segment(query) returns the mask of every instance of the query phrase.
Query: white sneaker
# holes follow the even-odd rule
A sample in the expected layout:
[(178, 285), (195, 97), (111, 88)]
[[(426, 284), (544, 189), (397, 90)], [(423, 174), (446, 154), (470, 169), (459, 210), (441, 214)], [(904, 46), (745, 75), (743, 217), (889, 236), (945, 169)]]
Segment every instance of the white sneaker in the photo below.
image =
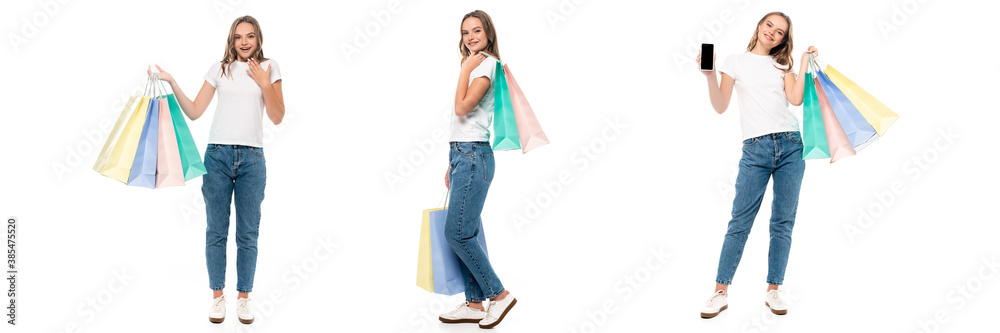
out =
[(238, 317), (240, 322), (244, 324), (249, 324), (253, 323), (254, 319), (254, 315), (250, 308), (250, 298), (238, 298), (237, 305), (237, 311)]
[(468, 306), (470, 302), (466, 302), (457, 306), (454, 310), (440, 315), (439, 320), (445, 323), (477, 323), (486, 317), (486, 313), (482, 310), (472, 308)]
[(716, 316), (724, 310), (728, 309), (728, 304), (727, 295), (721, 290), (719, 290), (707, 301), (702, 309), (700, 314), (702, 318), (712, 318)]
[(486, 313), (486, 317), (479, 322), (479, 327), (483, 329), (493, 328), (501, 322), (509, 311), (517, 302), (509, 291), (507, 295), (503, 300), (490, 301)]
[(226, 309), (226, 302), (224, 295), (213, 299), (212, 304), (210, 308), (209, 314), (209, 318), (210, 322), (215, 323), (220, 323), (224, 321)]
[(779, 290), (769, 290), (766, 295), (765, 301), (765, 305), (769, 307), (772, 313), (778, 315), (783, 315), (787, 314), (788, 307), (784, 300), (781, 297)]

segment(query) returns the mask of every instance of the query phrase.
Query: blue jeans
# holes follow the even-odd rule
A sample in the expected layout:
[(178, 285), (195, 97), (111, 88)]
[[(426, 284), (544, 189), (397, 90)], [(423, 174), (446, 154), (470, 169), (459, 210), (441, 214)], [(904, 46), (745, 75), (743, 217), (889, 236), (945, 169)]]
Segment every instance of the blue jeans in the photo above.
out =
[(445, 229), (445, 235), (450, 246), (461, 260), (462, 271), (469, 275), (465, 293), (467, 302), (481, 302), (499, 295), (504, 289), (477, 237), (480, 233), (481, 215), (489, 187), (494, 175), (494, 159), (493, 152), (488, 142), (451, 142), (449, 159), (450, 165), (450, 194)]
[(761, 204), (769, 179), (773, 177), (773, 192), (772, 213), (770, 221), (770, 237), (767, 284), (782, 285), (791, 243), (791, 238), (805, 166), (802, 156), (803, 150), (802, 140), (799, 132), (784, 132), (770, 134), (745, 140), (743, 144), (743, 153), (739, 166), (739, 171), (735, 187), (736, 193), (732, 210), (732, 218), (729, 223), (720, 258), (716, 283), (730, 285), (740, 260), (748, 234)]
[(225, 284), (226, 258), (226, 251), (230, 220), (230, 206), (235, 193), (237, 261), (237, 292), (249, 293), (252, 289), (257, 257), (257, 239), (266, 179), (266, 170), (263, 148), (246, 146), (209, 144), (206, 150), (204, 161), (207, 173), (203, 177), (202, 190), (205, 202), (207, 219), (206, 242), (206, 256), (211, 290), (222, 290)]

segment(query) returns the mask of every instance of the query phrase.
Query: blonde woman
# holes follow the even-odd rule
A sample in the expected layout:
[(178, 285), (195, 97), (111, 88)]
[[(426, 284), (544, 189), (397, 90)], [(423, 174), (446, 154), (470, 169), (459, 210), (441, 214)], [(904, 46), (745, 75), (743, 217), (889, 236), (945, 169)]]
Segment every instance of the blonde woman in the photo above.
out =
[(159, 78), (169, 83), (185, 115), (193, 121), (201, 118), (217, 91), (219, 98), (204, 158), (207, 173), (203, 178), (202, 192), (205, 200), (207, 220), (206, 241), (206, 258), (209, 277), (209, 287), (214, 292), (208, 318), (212, 323), (220, 323), (225, 319), (226, 301), (223, 293), (226, 264), (226, 246), (229, 233), (230, 206), (234, 198), (236, 211), (237, 277), (237, 312), (240, 323), (249, 324), (254, 321), (249, 295), (252, 290), (257, 258), (257, 240), (266, 180), (266, 170), (263, 146), (263, 116), (276, 125), (281, 122), (285, 113), (281, 85), (281, 77), (277, 62), (272, 59), (265, 58), (262, 50), (263, 38), (259, 23), (252, 16), (242, 16), (232, 23), (222, 61), (211, 65), (204, 77), (205, 81), (195, 100), (188, 99), (173, 77), (158, 66)]
[[(735, 87), (739, 100), (741, 127), (744, 139), (731, 218), (721, 251), (714, 292), (701, 311), (701, 318), (713, 318), (728, 307), (728, 290), (742, 255), (746, 240), (763, 198), (769, 180), (773, 179), (773, 195), (765, 302), (773, 314), (785, 315), (789, 307), (778, 290), (783, 281), (791, 244), (791, 238), (805, 166), (802, 156), (803, 145), (797, 118), (788, 110), (787, 104), (802, 105), (805, 77), (797, 77), (793, 71), (792, 42), (792, 21), (782, 12), (771, 12), (760, 19), (745, 53), (729, 56), (719, 69), (722, 73), (720, 83), (715, 71), (706, 71), (710, 100), (715, 111), (720, 114), (726, 112)], [(799, 73), (806, 73), (808, 56), (819, 52), (813, 47), (809, 47), (802, 57)], [(700, 65), (702, 57), (714, 57), (714, 55), (699, 55), (697, 60)]]
[(491, 328), (499, 324), (517, 301), (502, 285), (478, 239), (481, 214), (495, 170), (495, 161), (489, 142), (489, 125), (493, 115), (493, 90), (494, 72), (497, 61), (481, 53), (487, 53), (499, 59), (499, 55), (496, 31), (489, 15), (481, 10), (476, 10), (465, 15), (461, 24), (459, 50), (463, 59), (455, 99), (455, 110), (452, 120), (452, 133), (450, 141), (449, 167), (445, 177), (445, 184), (450, 190), (449, 208), (445, 228), (445, 235), (451, 247), (462, 261), (463, 273), (469, 277), (465, 293), (466, 301), (451, 311), (440, 315), (439, 320), (446, 323), (478, 323), (480, 328)]

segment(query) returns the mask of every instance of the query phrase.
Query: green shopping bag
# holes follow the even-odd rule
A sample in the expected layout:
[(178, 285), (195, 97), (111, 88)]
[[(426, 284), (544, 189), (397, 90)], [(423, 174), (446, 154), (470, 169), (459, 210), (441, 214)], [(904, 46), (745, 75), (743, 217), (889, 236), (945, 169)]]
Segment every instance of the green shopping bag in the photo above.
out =
[(494, 135), (493, 150), (520, 150), (521, 146), (509, 90), (508, 86), (501, 62), (497, 58), (494, 76), (494, 113), (493, 117), (494, 125)]
[(803, 159), (830, 158), (826, 134), (812, 73), (807, 71), (805, 79), (805, 83), (803, 109), (803, 127), (802, 131), (803, 145)]
[(189, 128), (186, 123), (184, 115), (173, 93), (166, 95), (169, 105), (169, 109), (174, 128), (182, 166), (185, 181), (187, 181), (207, 173), (205, 166), (202, 161), (200, 153), (195, 143)]

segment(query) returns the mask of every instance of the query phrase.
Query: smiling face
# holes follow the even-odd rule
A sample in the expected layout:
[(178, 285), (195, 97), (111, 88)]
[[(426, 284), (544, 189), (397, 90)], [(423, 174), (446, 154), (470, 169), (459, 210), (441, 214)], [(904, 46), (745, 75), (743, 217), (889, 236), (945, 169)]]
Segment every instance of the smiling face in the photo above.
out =
[(475, 17), (469, 17), (462, 22), (461, 30), (463, 43), (470, 52), (471, 54), (475, 54), (480, 51), (486, 49), (488, 42), (488, 36), (487, 36), (480, 19)]
[(788, 31), (788, 22), (782, 17), (778, 15), (770, 15), (764, 19), (758, 27), (757, 42), (764, 48), (769, 50), (782, 44)]
[(245, 62), (250, 56), (254, 54), (258, 47), (258, 37), (255, 32), (253, 24), (247, 22), (238, 23), (233, 36), (234, 40), (234, 51), (238, 58), (238, 61)]

